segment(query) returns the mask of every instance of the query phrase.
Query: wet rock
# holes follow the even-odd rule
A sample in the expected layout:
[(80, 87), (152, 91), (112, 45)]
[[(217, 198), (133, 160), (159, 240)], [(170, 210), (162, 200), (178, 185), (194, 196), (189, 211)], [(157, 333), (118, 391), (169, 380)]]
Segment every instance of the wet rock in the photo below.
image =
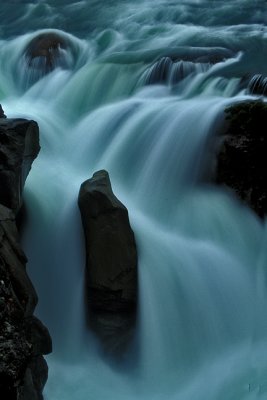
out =
[(48, 73), (58, 66), (64, 64), (64, 59), (62, 56), (62, 50), (68, 49), (68, 44), (65, 38), (57, 33), (44, 33), (39, 35), (32, 40), (27, 47), (25, 51), (25, 55), (29, 66), (37, 69), (41, 69), (44, 73)]
[(42, 355), (52, 351), (51, 339), (47, 330), (43, 325), (33, 314), (38, 299), (34, 288), (27, 274), (26, 267), (27, 259), (20, 246), (17, 228), (16, 214), (20, 208), (23, 186), (31, 166), (32, 162), (39, 152), (39, 132), (37, 122), (20, 119), (7, 119), (2, 116), (0, 120), (0, 397), (9, 400), (42, 400), (42, 390), (47, 378), (47, 365)]
[(0, 103), (0, 118), (6, 118), (6, 115), (5, 115), (2, 107)]
[(90, 309), (90, 324), (109, 349), (122, 348), (127, 341), (135, 320), (137, 289), (137, 253), (134, 235), (129, 222), (128, 212), (126, 208), (113, 194), (108, 173), (104, 171), (99, 171), (81, 185), (78, 201), (82, 218), (86, 243), (86, 273), (87, 299)]
[(168, 49), (168, 53), (164, 54), (160, 59), (156, 59), (153, 63), (144, 73), (142, 80), (146, 85), (167, 83), (172, 84), (176, 84), (191, 75), (198, 73), (207, 71), (211, 66), (233, 56), (233, 52), (227, 49), (218, 47), (211, 48), (191, 47), (177, 47), (179, 48)]
[[(27, 274), (25, 265), (27, 260), (19, 245), (15, 219), (13, 212), (0, 204), (0, 393), (4, 395), (6, 399), (19, 399), (32, 400), (35, 398), (32, 394), (27, 397), (21, 397), (21, 393), (25, 393), (25, 382), (30, 380), (25, 381), (25, 377), (31, 370), (31, 375), (35, 375), (35, 380), (39, 379), (40, 381), (45, 382), (47, 378), (47, 371), (35, 369), (34, 364), (36, 357), (39, 359), (45, 354), (51, 351), (51, 339), (47, 330), (37, 318), (32, 315), (37, 301), (37, 296), (32, 284)], [(41, 392), (35, 390), (38, 400), (42, 398)], [(42, 365), (47, 363), (43, 360)]]
[(40, 148), (39, 143), (39, 130), (36, 122), (23, 119), (0, 119), (0, 189), (0, 203), (11, 209), (17, 214), (22, 202), (22, 191), (27, 176), (31, 168), (31, 164), (38, 154)]
[(256, 75), (255, 75), (249, 80), (248, 87), (248, 93), (258, 95), (262, 95), (266, 96), (267, 94), (267, 77), (265, 77), (259, 74)]
[(216, 179), (217, 183), (226, 185), (233, 190), (239, 197), (243, 201), (255, 211), (260, 217), (264, 217), (267, 212), (267, 165), (266, 161), (267, 147), (267, 137), (266, 133), (267, 115), (267, 106), (264, 102), (260, 101), (244, 101), (229, 107), (226, 111), (228, 127), (218, 153), (217, 162)]
[(48, 354), (52, 352), (52, 345), (51, 338), (47, 329), (42, 323), (39, 319), (34, 316), (30, 316), (26, 321), (26, 330), (27, 340), (31, 343), (32, 349), (32, 353), (36, 356), (40, 355), (41, 354)]
[(46, 362), (42, 356), (38, 356), (32, 358), (30, 363), (29, 363), (27, 368), (23, 379), (23, 383), (18, 391), (18, 400), (43, 400), (42, 392), (48, 377), (48, 368)]
[(33, 286), (27, 274), (25, 267), (27, 260), (25, 255), (21, 249), (19, 243), (19, 239), (15, 219), (13, 212), (0, 204), (0, 262), (8, 274), (10, 281), (12, 281), (12, 289), (16, 295), (11, 298), (15, 301), (17, 309), (22, 311), (23, 315), (27, 316), (31, 316), (37, 303), (37, 296)]
[(176, 84), (189, 76), (197, 73), (206, 71), (210, 68), (211, 64), (207, 63), (200, 63), (182, 60), (174, 62), (168, 57), (164, 57), (158, 61), (154, 64), (145, 72), (144, 81), (146, 85), (166, 83), (172, 84)]

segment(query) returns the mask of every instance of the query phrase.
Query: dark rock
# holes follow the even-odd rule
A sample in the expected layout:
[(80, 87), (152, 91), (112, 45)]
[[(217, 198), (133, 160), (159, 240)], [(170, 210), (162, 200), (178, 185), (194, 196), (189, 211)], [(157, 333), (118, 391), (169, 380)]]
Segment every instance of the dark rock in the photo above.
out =
[(24, 376), (23, 383), (20, 387), (18, 391), (18, 400), (43, 400), (42, 392), (48, 377), (48, 368), (46, 362), (42, 356), (33, 357), (30, 363), (29, 363)]
[(41, 395), (46, 382), (48, 378), (48, 367), (44, 357), (39, 355), (39, 356), (34, 357), (29, 365), (30, 370), (31, 368), (32, 379), (35, 389), (39, 396), (39, 399), (43, 399)]
[(65, 38), (57, 33), (44, 33), (39, 35), (32, 40), (27, 47), (25, 51), (25, 55), (29, 66), (34, 68), (41, 69), (45, 73), (51, 72), (54, 68), (63, 63), (64, 59), (63, 61), (61, 54), (61, 50), (68, 48), (69, 45)]
[(48, 354), (52, 352), (52, 345), (51, 338), (47, 329), (42, 323), (41, 321), (34, 316), (32, 316), (27, 319), (26, 323), (27, 329), (27, 333), (26, 331), (28, 341), (31, 343), (32, 347), (32, 353), (37, 356), (41, 354)]
[(0, 103), (0, 118), (6, 118), (6, 115), (5, 115), (1, 105)]
[[(18, 243), (18, 234), (16, 228), (15, 217), (12, 211), (1, 205), (0, 206), (0, 393), (5, 395), (5, 399), (21, 399), (25, 400), (42, 399), (42, 394), (35, 388), (41, 384), (34, 383), (34, 392), (30, 391), (30, 380), (45, 382), (47, 378), (47, 370), (40, 366), (42, 354), (45, 354), (51, 351), (51, 339), (47, 330), (37, 318), (32, 316), (37, 300), (37, 296), (25, 269), (26, 258)], [(37, 358), (39, 360), (37, 365), (36, 363)], [(42, 365), (46, 362), (43, 360)], [(25, 393), (29, 393), (26, 397)]]
[(105, 171), (99, 171), (93, 175), (93, 177), (82, 184), (79, 195), (79, 202), (86, 239), (88, 284), (91, 293), (89, 302), (90, 301), (92, 308), (98, 310), (115, 312), (130, 309), (135, 306), (136, 302), (137, 276), (137, 256), (134, 236), (129, 223), (128, 212), (124, 205), (116, 198), (112, 191), (108, 173)]
[(21, 400), (39, 400), (40, 398), (39, 394), (36, 390), (32, 374), (32, 370), (29, 368), (27, 368), (24, 377), (22, 385), (19, 387), (18, 392), (18, 399)]
[(144, 81), (146, 85), (165, 83), (176, 84), (191, 75), (201, 71), (203, 72), (209, 69), (212, 64), (180, 60), (175, 62), (168, 57), (163, 57), (149, 68), (145, 73)]
[(0, 203), (12, 209), (16, 214), (20, 207), (22, 200), (21, 201), (23, 187), (27, 176), (31, 168), (31, 164), (38, 154), (40, 148), (39, 143), (39, 130), (36, 122), (23, 119), (1, 119), (0, 122)]
[(257, 95), (262, 95), (266, 96), (267, 94), (267, 77), (265, 77), (259, 74), (256, 74), (258, 75), (254, 75), (249, 81), (248, 86), (248, 93), (254, 94)]
[(32, 162), (39, 152), (39, 137), (38, 126), (35, 122), (22, 119), (5, 119), (1, 117), (0, 122), (0, 397), (9, 400), (41, 400), (43, 387), (47, 379), (47, 365), (42, 355), (51, 352), (51, 339), (47, 330), (43, 325), (33, 314), (38, 299), (33, 286), (27, 274), (26, 267), (27, 258), (20, 247), (15, 214), (20, 209), (23, 186), (31, 166)]
[(218, 48), (184, 47), (179, 47), (175, 49), (168, 49), (169, 53), (165, 54), (159, 59), (153, 60), (153, 64), (145, 71), (142, 80), (146, 85), (167, 83), (172, 84), (176, 84), (191, 75), (194, 74), (207, 71), (211, 66), (233, 56), (233, 52), (224, 48)]
[(234, 190), (237, 195), (261, 217), (267, 214), (267, 170), (266, 166), (267, 142), (266, 128), (267, 120), (267, 105), (261, 101), (246, 101), (234, 105), (226, 109), (228, 127), (217, 156), (217, 166), (216, 177), (217, 183), (223, 184)]
[(108, 173), (104, 171), (99, 171), (81, 185), (78, 201), (81, 213), (86, 242), (86, 273), (87, 299), (90, 309), (91, 325), (104, 342), (110, 344), (106, 347), (122, 347), (121, 342), (125, 343), (134, 321), (135, 317), (137, 290), (137, 253), (134, 235), (129, 223), (128, 212), (124, 205), (113, 194)]
[(15, 221), (15, 217), (12, 211), (1, 205), (0, 206), (0, 265), (7, 271), (10, 281), (12, 281), (12, 290), (14, 294), (13, 298), (17, 305), (17, 308), (21, 310), (25, 316), (31, 316), (37, 303), (37, 296), (33, 286), (26, 272), (25, 264), (27, 260), (18, 243), (19, 239)]
[(4, 392), (7, 399), (12, 398), (17, 399), (16, 394), (18, 385), (23, 377), (25, 367), (31, 356), (31, 344), (27, 341), (25, 333), (24, 316), (23, 306), (18, 301), (10, 276), (6, 267), (6, 263), (2, 258), (2, 248), (6, 245), (1, 242), (0, 257), (0, 297), (5, 305), (2, 309), (0, 315), (0, 388), (1, 396)]

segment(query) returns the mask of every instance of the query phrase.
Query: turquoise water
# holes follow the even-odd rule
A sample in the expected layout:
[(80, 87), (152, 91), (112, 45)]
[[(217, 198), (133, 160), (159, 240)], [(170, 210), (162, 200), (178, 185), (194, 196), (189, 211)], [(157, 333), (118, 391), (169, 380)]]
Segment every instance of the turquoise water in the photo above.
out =
[[(267, 390), (266, 323), (266, 225), (232, 195), (206, 182), (213, 172), (219, 140), (216, 135), (223, 122), (225, 106), (250, 97), (241, 81), (244, 76), (266, 72), (267, 28), (267, 5), (265, 1), (173, 1), (115, 1), (111, 3), (91, 1), (22, 1), (4, 2), (1, 6), (0, 77), (0, 100), (7, 115), (11, 117), (22, 116), (35, 119), (40, 127), (41, 152), (35, 161), (25, 187), (25, 200), (29, 220), (22, 241), (29, 260), (28, 270), (39, 295), (39, 302), (36, 312), (49, 329), (53, 338), (54, 350), (48, 357), (49, 377), (44, 394), (46, 400), (137, 400), (242, 400), (265, 399)], [(120, 363), (104, 357), (97, 339), (86, 329), (83, 299), (84, 259), (83, 236), (77, 202), (80, 184), (97, 170), (104, 168), (109, 171), (114, 191), (128, 209), (138, 246), (139, 290), (138, 321), (134, 341)], [(58, 67), (47, 75), (36, 67), (41, 60), (29, 67), (24, 53), (27, 46), (39, 33), (58, 33), (69, 45), (61, 51)], [(169, 67), (164, 70), (154, 66), (162, 59)], [(160, 80), (151, 83), (151, 71)], [(198, 63), (195, 69), (189, 62)]]

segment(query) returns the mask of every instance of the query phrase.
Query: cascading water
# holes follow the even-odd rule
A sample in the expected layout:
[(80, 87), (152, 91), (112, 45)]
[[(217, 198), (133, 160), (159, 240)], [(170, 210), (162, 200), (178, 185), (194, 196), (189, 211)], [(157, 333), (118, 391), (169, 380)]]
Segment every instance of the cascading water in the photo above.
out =
[[(40, 127), (41, 151), (27, 180), (25, 195), (28, 219), (23, 238), (24, 247), (29, 260), (28, 269), (39, 296), (38, 315), (49, 328), (54, 344), (54, 353), (48, 357), (49, 379), (45, 389), (45, 400), (137, 400), (240, 400), (267, 399), (267, 335), (266, 300), (267, 232), (265, 224), (229, 194), (206, 183), (215, 163), (215, 150), (211, 143), (223, 120), (225, 106), (249, 97), (241, 81), (244, 77), (267, 73), (265, 61), (267, 48), (267, 4), (264, 0), (221, 1), (189, 0), (176, 3), (168, 0), (124, 2), (118, 0), (109, 5), (100, 1), (47, 0), (43, 1), (14, 1), (1, 5), (0, 82), (0, 100), (7, 115), (11, 117), (22, 116), (35, 119)], [(80, 184), (97, 170), (105, 168), (109, 171), (115, 193), (127, 207), (138, 245), (139, 263), (139, 308), (135, 339), (123, 360), (116, 362), (103, 356), (97, 340), (86, 328), (83, 300), (84, 261), (83, 236), (77, 202)], [(59, 34), (69, 45), (59, 53), (64, 61), (48, 74), (41, 74), (42, 58), (30, 65), (25, 58), (25, 50), (33, 38), (44, 33)], [(166, 72), (166, 59), (169, 76), (176, 79), (161, 79)], [(144, 79), (152, 74), (154, 79)]]

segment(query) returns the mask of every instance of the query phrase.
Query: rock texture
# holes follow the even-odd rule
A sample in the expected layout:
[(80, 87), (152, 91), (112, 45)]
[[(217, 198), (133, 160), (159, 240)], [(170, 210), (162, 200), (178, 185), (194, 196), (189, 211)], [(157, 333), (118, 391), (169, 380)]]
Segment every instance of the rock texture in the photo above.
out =
[(32, 161), (39, 151), (38, 126), (34, 121), (20, 120), (0, 119), (0, 204), (0, 244), (0, 391), (1, 399), (12, 400), (41, 400), (43, 387), (47, 379), (48, 368), (42, 354), (50, 353), (52, 348), (50, 334), (43, 325), (33, 314), (37, 301), (37, 295), (26, 271), (26, 265), (27, 259), (20, 246), (14, 211), (17, 212), (21, 203), (21, 195), (24, 183)]
[(0, 118), (6, 118), (6, 115), (5, 115), (1, 105), (0, 103)]
[(28, 45), (25, 52), (25, 55), (29, 66), (37, 69), (41, 69), (45, 74), (51, 71), (63, 62), (61, 55), (61, 50), (68, 48), (69, 45), (66, 40), (62, 36), (57, 33), (50, 32), (52, 33), (43, 33), (35, 37)]
[[(33, 312), (37, 301), (37, 295), (28, 276), (25, 268), (26, 258), (19, 245), (19, 240), (16, 228), (15, 217), (12, 211), (0, 204), (0, 316), (0, 393), (5, 393), (7, 399), (24, 399), (30, 400), (42, 398), (39, 389), (43, 390), (43, 386), (47, 378), (47, 368), (42, 355), (51, 352), (51, 340), (47, 330), (38, 319), (33, 316)], [(42, 382), (40, 384), (34, 383), (31, 392), (35, 394), (30, 397), (25, 396), (25, 391), (28, 391), (28, 387), (32, 386), (29, 382), (29, 378), (25, 378), (26, 375), (33, 378), (36, 374), (35, 364), (37, 361), (43, 365), (43, 374), (37, 378)], [(24, 380), (27, 384), (25, 388)]]
[(27, 176), (30, 170), (32, 162), (38, 154), (40, 148), (39, 145), (39, 131), (36, 122), (23, 119), (16, 119), (0, 118), (0, 183), (1, 187), (0, 194), (0, 203), (11, 209), (16, 213), (17, 213), (21, 205), (22, 193), (23, 187)]
[(226, 185), (235, 191), (237, 195), (261, 217), (265, 216), (267, 212), (267, 163), (266, 159), (267, 149), (267, 136), (266, 132), (267, 118), (267, 105), (263, 102), (259, 100), (242, 102), (229, 107), (226, 111), (228, 126), (224, 139), (218, 153), (216, 178), (217, 183)]
[(81, 213), (86, 242), (86, 273), (87, 299), (90, 310), (90, 324), (106, 345), (107, 349), (112, 351), (123, 346), (127, 342), (129, 334), (134, 323), (135, 317), (137, 290), (137, 253), (134, 235), (129, 223), (128, 212), (124, 205), (113, 194), (108, 173), (102, 170), (95, 173), (92, 178), (84, 182), (81, 186), (78, 202)]

